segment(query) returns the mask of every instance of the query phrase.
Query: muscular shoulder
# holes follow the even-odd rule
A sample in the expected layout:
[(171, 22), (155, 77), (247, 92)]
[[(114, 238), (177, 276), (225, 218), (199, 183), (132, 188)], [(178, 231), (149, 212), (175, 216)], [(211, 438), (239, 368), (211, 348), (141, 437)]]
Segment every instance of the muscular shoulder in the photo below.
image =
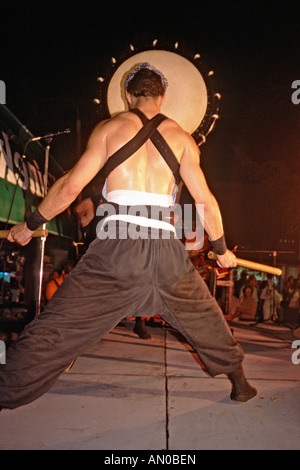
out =
[[(91, 139), (101, 140), (105, 140), (109, 150), (113, 151), (114, 149), (110, 149), (111, 145), (116, 148), (124, 143), (135, 135), (138, 130), (142, 127), (142, 122), (136, 115), (128, 111), (124, 111), (113, 117), (99, 123), (93, 131)], [(198, 148), (193, 138), (174, 120), (167, 117), (159, 126), (158, 130), (166, 140), (175, 153), (180, 158), (185, 153), (199, 153)]]
[(129, 126), (134, 126), (134, 123), (136, 123), (135, 117), (132, 113), (126, 112), (121, 112), (115, 116), (108, 119), (102, 121), (97, 124), (92, 133), (90, 138), (92, 139), (95, 138), (100, 139), (108, 137), (113, 135), (121, 129), (125, 127), (126, 128)]
[(199, 149), (191, 135), (186, 132), (177, 122), (171, 119), (167, 119), (162, 123), (161, 132), (166, 139), (166, 140), (171, 142), (179, 147), (183, 156), (184, 154), (191, 155), (200, 155)]
[(180, 139), (187, 144), (192, 144), (194, 141), (192, 137), (174, 120), (170, 118), (166, 117), (168, 118), (164, 120), (161, 125), (161, 130), (164, 132), (169, 132), (173, 134), (175, 136)]
[(97, 127), (100, 129), (106, 128), (107, 129), (113, 128), (119, 126), (126, 124), (131, 124), (135, 122), (139, 122), (138, 118), (132, 113), (127, 111), (125, 111), (119, 113), (112, 117), (106, 120), (100, 122)]

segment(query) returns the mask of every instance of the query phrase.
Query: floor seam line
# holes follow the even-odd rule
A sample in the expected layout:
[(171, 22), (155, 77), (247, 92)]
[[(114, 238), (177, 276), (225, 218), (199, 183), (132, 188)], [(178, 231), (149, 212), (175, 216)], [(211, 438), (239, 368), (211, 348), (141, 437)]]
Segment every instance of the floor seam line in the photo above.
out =
[(164, 351), (165, 371), (165, 410), (166, 430), (166, 450), (169, 450), (169, 410), (168, 389), (168, 384), (167, 363), (167, 333), (166, 329), (164, 333), (165, 345)]

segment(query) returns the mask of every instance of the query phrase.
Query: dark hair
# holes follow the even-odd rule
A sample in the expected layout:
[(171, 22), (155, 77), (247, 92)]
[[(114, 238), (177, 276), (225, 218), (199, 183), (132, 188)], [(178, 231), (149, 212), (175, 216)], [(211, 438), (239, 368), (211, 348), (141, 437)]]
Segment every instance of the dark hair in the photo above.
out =
[(253, 294), (253, 290), (252, 286), (251, 286), (247, 284), (246, 284), (243, 290), (243, 295), (247, 294), (246, 293), (246, 289), (247, 291), (248, 289), (252, 292), (250, 293)]
[(62, 273), (64, 271), (65, 274), (69, 274), (74, 268), (75, 266), (75, 262), (72, 260), (67, 260), (61, 264), (60, 273)]
[(143, 68), (137, 72), (128, 84), (127, 91), (132, 95), (136, 97), (142, 96), (147, 97), (156, 97), (164, 95), (164, 88), (161, 77), (153, 71), (146, 68)]

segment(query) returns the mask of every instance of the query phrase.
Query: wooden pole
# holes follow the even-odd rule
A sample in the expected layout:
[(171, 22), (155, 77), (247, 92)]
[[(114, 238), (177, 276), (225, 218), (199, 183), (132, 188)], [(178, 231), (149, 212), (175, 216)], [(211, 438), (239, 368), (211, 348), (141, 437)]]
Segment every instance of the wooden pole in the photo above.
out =
[[(42, 229), (37, 229), (32, 235), (33, 238), (38, 238), (42, 237), (47, 236), (47, 232), (46, 231)], [(9, 233), (9, 230), (0, 230), (0, 239), (6, 239)]]
[[(271, 274), (279, 276), (283, 273), (281, 269), (266, 265), (242, 259), (236, 258), (237, 265), (243, 267), (259, 271), (262, 271)], [(207, 254), (209, 259), (217, 260), (217, 254), (211, 251)]]

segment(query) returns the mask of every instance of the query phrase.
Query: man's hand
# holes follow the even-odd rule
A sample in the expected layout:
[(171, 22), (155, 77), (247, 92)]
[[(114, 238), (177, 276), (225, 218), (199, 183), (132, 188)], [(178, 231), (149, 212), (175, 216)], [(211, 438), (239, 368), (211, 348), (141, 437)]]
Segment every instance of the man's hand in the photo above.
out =
[(227, 249), (227, 250), (224, 255), (217, 255), (217, 264), (222, 268), (232, 268), (237, 266), (236, 257), (234, 254), (234, 253)]
[(35, 232), (28, 229), (26, 222), (23, 222), (23, 223), (16, 225), (12, 227), (6, 239), (12, 243), (17, 243), (20, 245), (24, 246), (28, 244), (32, 238), (32, 234)]

